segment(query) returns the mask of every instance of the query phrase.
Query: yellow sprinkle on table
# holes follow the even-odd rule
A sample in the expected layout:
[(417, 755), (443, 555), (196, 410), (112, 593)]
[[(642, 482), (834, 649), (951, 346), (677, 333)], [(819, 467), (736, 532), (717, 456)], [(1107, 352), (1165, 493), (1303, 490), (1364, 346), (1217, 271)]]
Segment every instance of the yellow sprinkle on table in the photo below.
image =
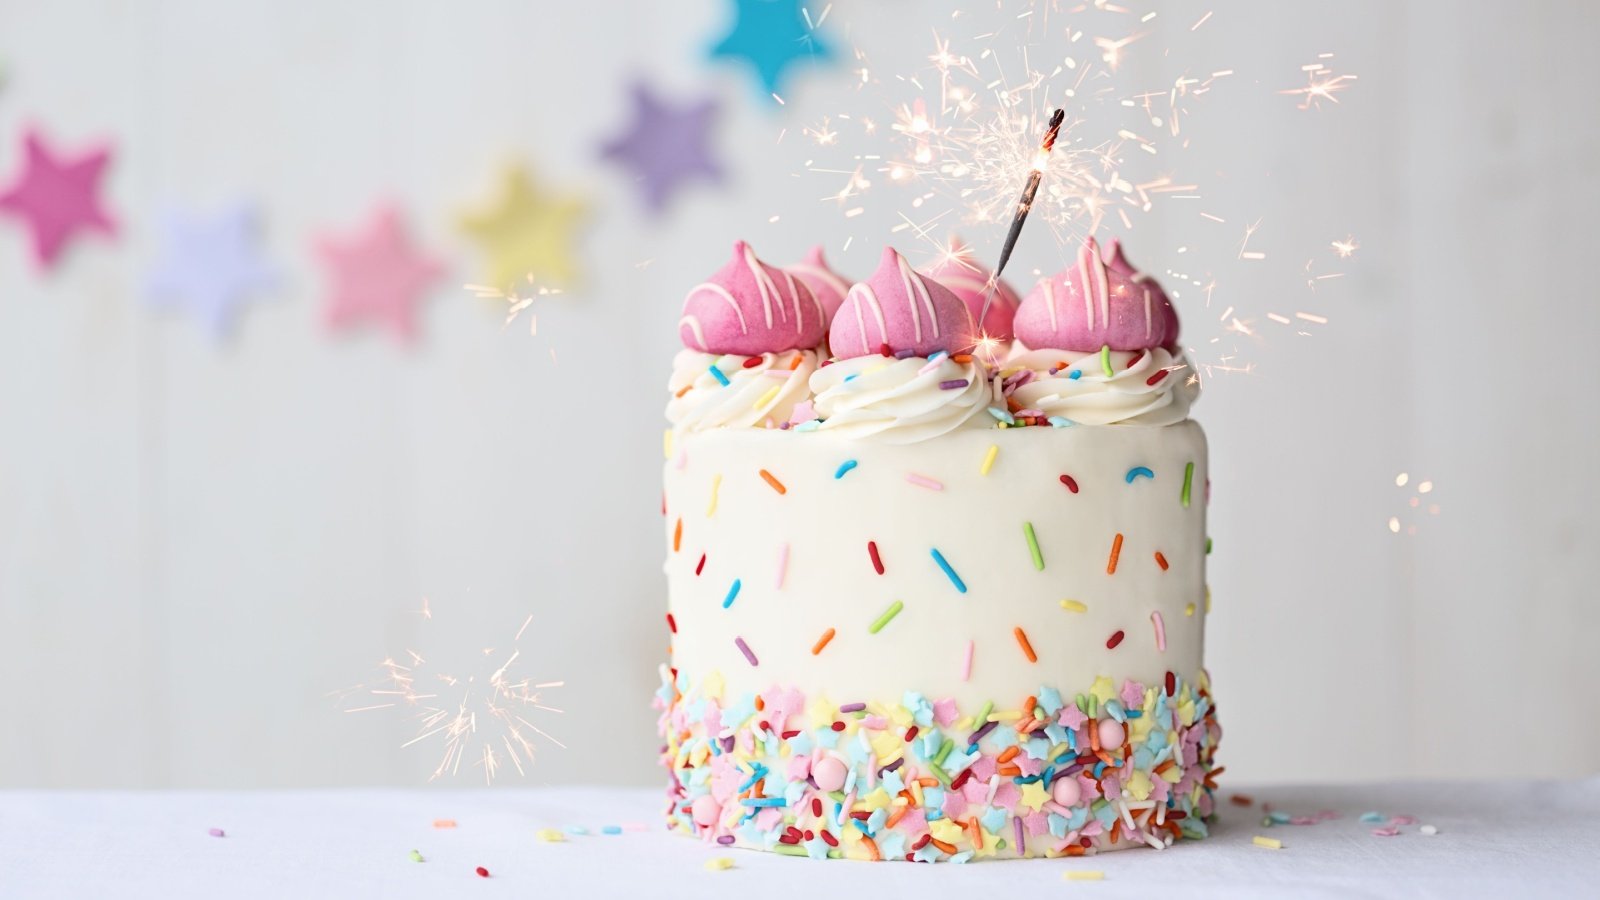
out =
[(545, 828), (536, 832), (536, 836), (542, 841), (549, 842), (562, 842), (566, 840), (565, 835), (559, 830), (551, 828)]
[(1060, 607), (1065, 610), (1070, 612), (1081, 613), (1086, 612), (1087, 607), (1083, 602), (1073, 600), (1064, 599), (1060, 601)]
[(734, 860), (730, 857), (716, 857), (706, 861), (704, 865), (705, 870), (710, 871), (721, 871), (733, 868), (735, 864)]
[(1283, 845), (1281, 840), (1260, 836), (1253, 836), (1252, 843), (1256, 846), (1275, 850), (1282, 849)]
[(1063, 875), (1063, 880), (1068, 881), (1103, 881), (1105, 877), (1103, 870), (1074, 870), (1065, 871)]

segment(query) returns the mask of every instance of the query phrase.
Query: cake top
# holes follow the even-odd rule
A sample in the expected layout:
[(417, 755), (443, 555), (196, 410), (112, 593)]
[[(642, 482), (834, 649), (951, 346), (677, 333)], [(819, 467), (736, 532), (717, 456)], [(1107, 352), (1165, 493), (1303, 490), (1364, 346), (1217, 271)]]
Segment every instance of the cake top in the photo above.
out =
[(953, 353), (970, 349), (978, 338), (975, 320), (965, 304), (944, 285), (914, 270), (906, 259), (893, 248), (885, 248), (878, 269), (865, 281), (851, 288), (829, 331), (830, 348), (838, 359), (850, 359), (887, 351), (887, 355), (908, 354), (925, 358), (939, 352)]
[[(929, 277), (948, 288), (964, 303), (975, 321), (982, 317), (979, 327), (981, 336), (1002, 343), (1013, 340), (1013, 320), (1020, 301), (1018, 294), (1003, 280), (991, 284), (993, 272), (973, 257), (970, 247), (958, 237), (952, 239), (945, 254), (926, 271)], [(983, 310), (986, 300), (989, 307), (987, 313)]]
[(735, 241), (731, 260), (708, 280), (696, 286), (686, 296), (678, 332), (685, 347), (710, 353), (755, 355), (819, 346), (826, 331), (826, 314), (822, 305), (797, 276), (763, 263), (745, 241)]
[(1080, 246), (1075, 263), (1040, 282), (1022, 303), (1014, 319), (1015, 336), (1029, 347), (1088, 352), (1108, 347), (1112, 350), (1130, 351), (1177, 346), (1179, 323), (1169, 298), (1153, 278), (1133, 268), (1125, 259), (1119, 241), (1113, 240), (1105, 257), (1091, 236)]

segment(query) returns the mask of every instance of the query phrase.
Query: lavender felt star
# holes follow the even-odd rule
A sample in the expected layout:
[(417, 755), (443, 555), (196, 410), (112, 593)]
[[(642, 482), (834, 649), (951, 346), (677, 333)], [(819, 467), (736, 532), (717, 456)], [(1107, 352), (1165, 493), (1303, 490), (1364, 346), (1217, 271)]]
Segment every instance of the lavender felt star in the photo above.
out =
[(150, 305), (162, 309), (182, 308), (199, 319), (216, 338), (225, 337), (231, 330), (243, 304), (276, 286), (278, 273), (260, 256), (257, 212), (251, 205), (239, 204), (208, 216), (173, 212), (166, 215), (163, 224), (164, 235), (162, 256), (149, 278), (146, 295)]
[(717, 112), (717, 102), (709, 98), (681, 107), (671, 105), (655, 94), (641, 81), (632, 87), (633, 109), (630, 129), (601, 147), (601, 158), (614, 161), (634, 170), (646, 205), (653, 213), (661, 212), (674, 192), (682, 185), (696, 179), (719, 183), (722, 177), (721, 166), (713, 157), (709, 145), (710, 134)]
[(813, 29), (800, 0), (732, 0), (735, 12), (735, 20), (731, 31), (709, 50), (711, 57), (743, 60), (753, 69), (767, 95), (781, 95), (788, 72), (796, 63), (822, 61), (831, 58), (832, 50)]
[(71, 160), (60, 157), (49, 148), (38, 131), (30, 129), (24, 136), (24, 168), (10, 185), (0, 190), (0, 213), (22, 219), (31, 229), (35, 262), (42, 269), (52, 268), (69, 240), (78, 231), (91, 231), (106, 235), (115, 234), (116, 223), (101, 205), (98, 192), (101, 177), (110, 157), (109, 147), (101, 146)]

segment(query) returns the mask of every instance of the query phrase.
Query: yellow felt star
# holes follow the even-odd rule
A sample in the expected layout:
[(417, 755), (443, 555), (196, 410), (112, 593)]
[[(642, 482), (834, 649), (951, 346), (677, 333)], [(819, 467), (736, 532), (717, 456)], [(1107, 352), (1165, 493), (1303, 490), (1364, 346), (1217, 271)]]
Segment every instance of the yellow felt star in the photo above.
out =
[(1043, 804), (1051, 799), (1049, 793), (1043, 786), (1042, 781), (1034, 781), (1023, 785), (1020, 792), (1020, 802), (1036, 812), (1042, 808)]
[(513, 288), (531, 279), (541, 284), (564, 286), (577, 280), (573, 260), (572, 231), (585, 212), (584, 206), (576, 198), (554, 196), (542, 191), (522, 167), (514, 167), (507, 172), (498, 198), (492, 207), (465, 215), (462, 220), (462, 229), (482, 247), (487, 257), (489, 284), (501, 288)]

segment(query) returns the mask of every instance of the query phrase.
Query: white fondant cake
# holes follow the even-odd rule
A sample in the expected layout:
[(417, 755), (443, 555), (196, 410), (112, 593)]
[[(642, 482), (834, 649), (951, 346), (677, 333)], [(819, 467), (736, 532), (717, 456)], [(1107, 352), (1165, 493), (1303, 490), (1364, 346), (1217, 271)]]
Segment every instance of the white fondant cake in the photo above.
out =
[[(1074, 855), (1203, 835), (1211, 803), (1212, 751), (1219, 736), (1204, 672), (1206, 447), (1203, 432), (1185, 416), (1197, 390), (1180, 352), (1168, 347), (1028, 350), (997, 371), (956, 351), (895, 358), (896, 323), (847, 324), (859, 345), (880, 337), (886, 353), (821, 363), (812, 348), (776, 347), (758, 354), (716, 353), (715, 326), (700, 316), (695, 348), (681, 353), (673, 375), (664, 481), (671, 658), (660, 697), (671, 826), (716, 842), (814, 856), (961, 861), (976, 855)], [(1081, 258), (1083, 277), (1056, 284), (1053, 292), (1104, 292), (1099, 338), (1119, 338), (1111, 312), (1119, 285), (1154, 283), (1095, 274)], [(739, 277), (740, 253), (716, 289), (758, 311), (779, 280)], [(917, 275), (903, 292), (907, 308), (932, 310), (943, 288)], [(893, 283), (911, 270), (897, 259), (872, 294), (881, 309), (896, 310)], [(1147, 290), (1139, 297), (1147, 318), (1158, 313)]]

